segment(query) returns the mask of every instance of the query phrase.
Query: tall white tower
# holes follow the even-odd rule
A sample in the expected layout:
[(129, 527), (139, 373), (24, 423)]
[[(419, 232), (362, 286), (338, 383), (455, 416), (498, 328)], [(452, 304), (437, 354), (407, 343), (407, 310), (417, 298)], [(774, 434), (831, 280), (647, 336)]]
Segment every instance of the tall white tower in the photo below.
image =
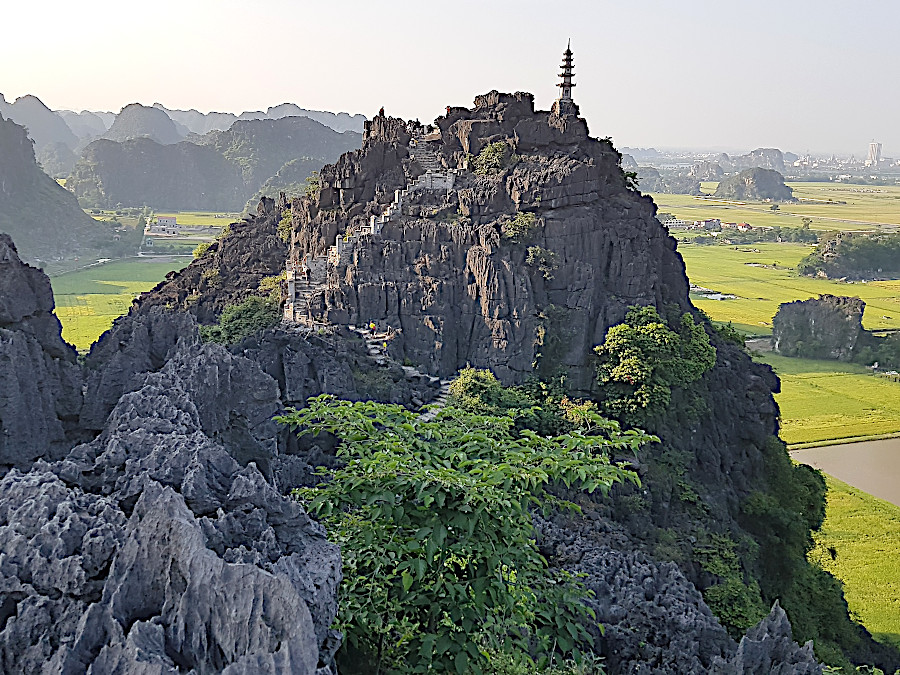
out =
[(869, 148), (865, 166), (873, 166), (878, 164), (882, 158), (882, 144), (874, 141), (869, 144)]

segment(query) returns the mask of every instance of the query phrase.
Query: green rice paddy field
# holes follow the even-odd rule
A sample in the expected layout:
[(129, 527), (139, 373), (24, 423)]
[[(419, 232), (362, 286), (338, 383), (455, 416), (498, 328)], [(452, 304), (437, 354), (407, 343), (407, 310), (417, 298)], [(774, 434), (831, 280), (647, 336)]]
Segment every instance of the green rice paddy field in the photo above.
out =
[(63, 325), (63, 338), (80, 350), (86, 350), (112, 323), (115, 318), (127, 312), (133, 299), (142, 292), (149, 290), (162, 280), (169, 271), (181, 269), (190, 261), (191, 257), (167, 257), (163, 258), (136, 258), (99, 265), (51, 278), (56, 304), (56, 313)]
[[(829, 183), (801, 183), (788, 183), (798, 199), (817, 200), (794, 203), (780, 203), (778, 211), (772, 212), (770, 202), (747, 202), (743, 205), (711, 201), (687, 195), (672, 195), (655, 193), (651, 195), (661, 211), (670, 213), (683, 220), (697, 220), (709, 218), (719, 218), (725, 222), (747, 222), (755, 226), (801, 227), (804, 216), (812, 219), (811, 229), (821, 230), (869, 230), (887, 226), (900, 227), (900, 186), (869, 186)], [(713, 193), (717, 183), (704, 183), (700, 186), (704, 192)]]
[[(810, 558), (843, 582), (846, 599), (851, 610), (876, 639), (900, 647), (900, 580), (897, 573), (900, 568), (900, 549), (896, 544), (900, 539), (900, 507), (879, 499), (826, 475), (827, 495), (826, 519), (820, 532), (814, 534), (816, 546), (810, 553)], [(834, 549), (834, 558), (828, 549)]]
[(772, 366), (781, 378), (782, 392), (775, 396), (781, 410), (781, 437), (788, 445), (819, 444), (827, 441), (894, 434), (900, 432), (900, 384), (872, 374), (865, 366), (831, 361), (791, 358), (765, 353), (756, 358)]
[(813, 249), (810, 245), (789, 243), (765, 243), (735, 246), (704, 246), (681, 242), (678, 249), (685, 261), (688, 276), (692, 284), (722, 293), (737, 295), (734, 300), (708, 300), (696, 295), (691, 300), (715, 321), (731, 321), (750, 333), (771, 334), (771, 320), (781, 303), (811, 298), (823, 294), (858, 296), (867, 303), (863, 319), (864, 327), (870, 330), (900, 328), (900, 281), (883, 281), (863, 283), (848, 283), (797, 276), (794, 267)]

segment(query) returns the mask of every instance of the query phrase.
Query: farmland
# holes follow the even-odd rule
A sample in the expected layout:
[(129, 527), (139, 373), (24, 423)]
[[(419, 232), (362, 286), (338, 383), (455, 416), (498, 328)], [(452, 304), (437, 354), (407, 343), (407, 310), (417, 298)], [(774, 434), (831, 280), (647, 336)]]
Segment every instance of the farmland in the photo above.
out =
[(240, 215), (236, 213), (214, 212), (197, 212), (175, 211), (161, 211), (153, 213), (154, 216), (175, 216), (179, 225), (190, 227), (213, 227), (220, 228), (225, 226), (240, 219)]
[[(900, 507), (878, 499), (829, 476), (825, 476), (828, 488), (826, 518), (821, 531), (814, 534), (816, 545), (809, 555), (812, 560), (844, 582), (846, 596), (850, 609), (879, 641), (900, 645), (900, 581), (896, 575), (900, 565), (900, 549), (895, 545), (900, 538)], [(829, 549), (835, 553), (833, 558)]]
[(866, 367), (847, 363), (783, 357), (773, 354), (762, 354), (756, 359), (767, 363), (775, 369), (782, 381), (782, 392), (775, 397), (780, 407), (782, 420), (781, 437), (788, 444), (820, 443), (840, 439), (891, 434), (900, 432), (900, 384), (874, 375)]
[[(900, 226), (900, 186), (865, 186), (834, 183), (801, 183), (788, 183), (798, 199), (817, 200), (794, 203), (780, 203), (777, 211), (771, 211), (771, 204), (763, 202), (748, 202), (742, 205), (713, 201), (685, 195), (655, 194), (651, 195), (661, 211), (685, 220), (697, 220), (717, 217), (724, 222), (747, 222), (754, 226), (801, 227), (804, 216), (812, 219), (811, 229), (824, 231), (837, 230), (874, 230), (887, 226), (890, 230)], [(716, 183), (702, 183), (703, 192), (713, 193)]]
[(900, 281), (887, 281), (851, 284), (797, 276), (793, 267), (813, 249), (805, 244), (772, 243), (737, 246), (700, 246), (681, 243), (678, 248), (685, 261), (688, 276), (692, 284), (721, 293), (736, 295), (736, 300), (709, 300), (694, 294), (691, 301), (717, 321), (732, 321), (747, 332), (757, 334), (771, 333), (771, 320), (781, 303), (806, 299), (823, 294), (858, 296), (867, 303), (862, 324), (869, 330), (900, 328)]
[(81, 350), (86, 350), (112, 323), (115, 318), (127, 312), (134, 297), (154, 287), (169, 271), (181, 269), (190, 261), (190, 257), (169, 257), (165, 258), (135, 258), (94, 266), (87, 269), (60, 275), (51, 280), (57, 307), (55, 311), (63, 326), (63, 338)]

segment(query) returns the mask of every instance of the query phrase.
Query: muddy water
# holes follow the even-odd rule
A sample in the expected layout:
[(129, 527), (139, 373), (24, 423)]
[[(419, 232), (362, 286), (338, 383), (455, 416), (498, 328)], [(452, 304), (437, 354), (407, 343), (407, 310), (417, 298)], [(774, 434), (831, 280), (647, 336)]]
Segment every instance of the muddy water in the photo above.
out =
[(821, 470), (844, 482), (896, 505), (900, 505), (900, 438), (863, 442), (797, 450), (790, 453), (792, 458)]

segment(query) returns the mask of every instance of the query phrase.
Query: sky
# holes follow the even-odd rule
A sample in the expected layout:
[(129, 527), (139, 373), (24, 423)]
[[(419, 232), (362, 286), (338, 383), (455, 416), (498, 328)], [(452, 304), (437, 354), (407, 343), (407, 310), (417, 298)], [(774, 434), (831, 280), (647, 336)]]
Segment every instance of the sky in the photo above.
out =
[(158, 0), (138, 3), (125, 0), (30, 0), (0, 9), (0, 92), (9, 100), (32, 93), (53, 109), (118, 110), (130, 102), (162, 103), (169, 108), (242, 112), (293, 101), (304, 108), (375, 115), (382, 105), (390, 115), (430, 122), (449, 105), (470, 106), (476, 95), (492, 90), (533, 92), (539, 109), (548, 109), (556, 95), (561, 53), (571, 37), (576, 70), (574, 97), (594, 136), (610, 136), (619, 147), (700, 148), (733, 151), (775, 146), (788, 151), (865, 155), (869, 141), (882, 141), (885, 155), (900, 158), (900, 42), (893, 38), (900, 21), (900, 3), (889, 0), (572, 0), (556, 2), (529, 0), (415, 2), (343, 0)]

